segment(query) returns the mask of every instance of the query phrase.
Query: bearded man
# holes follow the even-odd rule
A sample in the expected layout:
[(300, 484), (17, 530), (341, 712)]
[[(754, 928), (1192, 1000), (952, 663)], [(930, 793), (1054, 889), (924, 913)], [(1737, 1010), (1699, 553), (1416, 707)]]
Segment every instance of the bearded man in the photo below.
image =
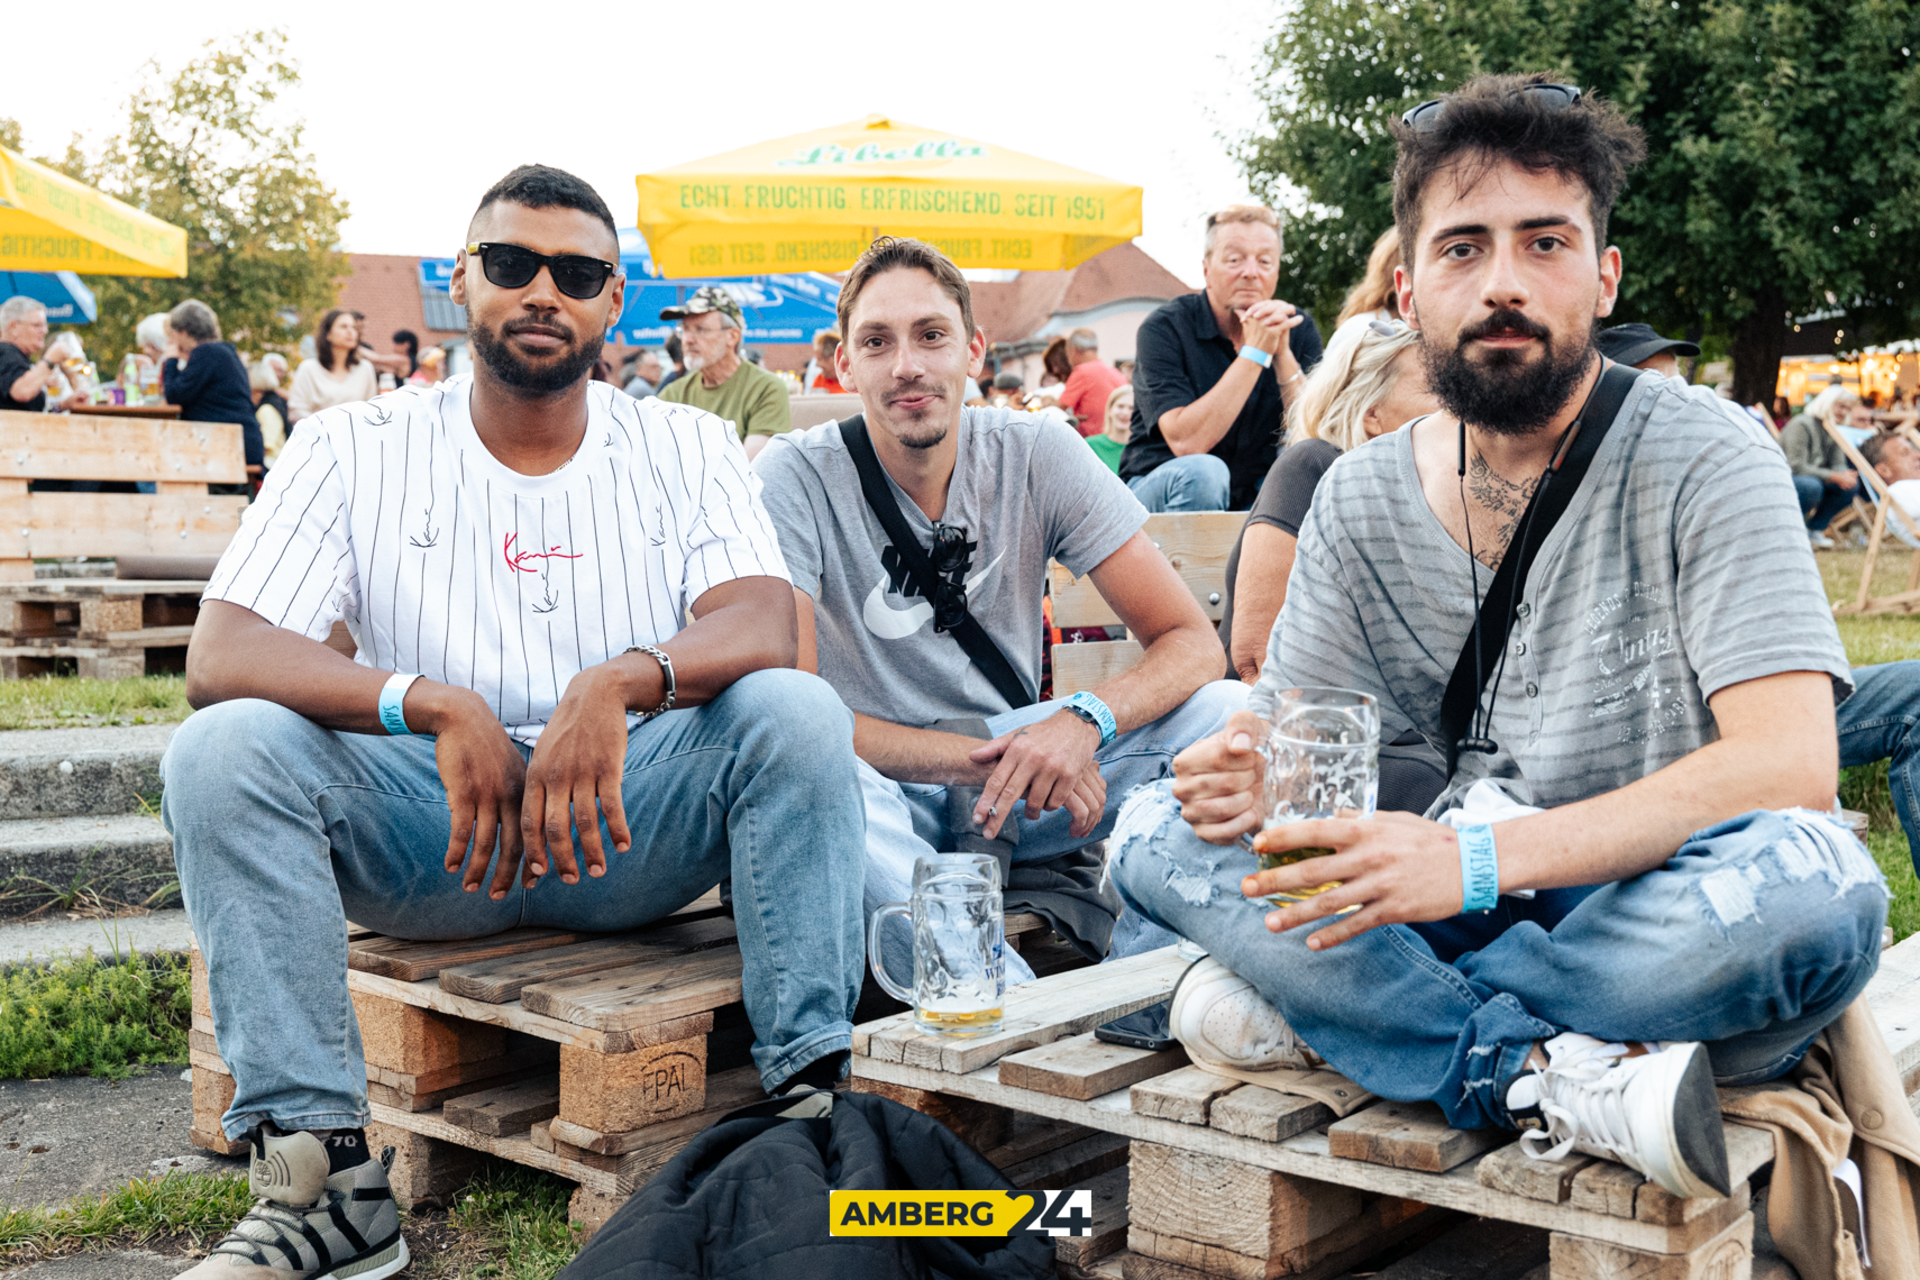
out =
[[(729, 423), (693, 408), (633, 399), (588, 377), (623, 293), (613, 218), (589, 185), (559, 170), (523, 165), (482, 197), (450, 284), (478, 358), (472, 375), (327, 410), (301, 424), (210, 582), (188, 656), (188, 697), (197, 710), (174, 736), (161, 766), (183, 895), (209, 970), (214, 1021), (236, 1088), (223, 1130), (252, 1144), (254, 1207), (192, 1276), (348, 1274), (378, 1280), (408, 1264), (383, 1162), (366, 1148), (366, 1071), (347, 985), (346, 919), (411, 940), (477, 937), (528, 924), (598, 931), (629, 929), (668, 915), (732, 875), (755, 1060), (769, 1092), (829, 1085), (845, 1070), (861, 973), (862, 814), (849, 714), (824, 681), (798, 671), (794, 598), (774, 533)], [(353, 661), (321, 643), (342, 618), (359, 645)]]
[(1210, 950), (1175, 989), (1171, 1023), (1194, 1059), (1243, 1070), (1327, 1063), (1387, 1099), (1435, 1101), (1456, 1127), (1521, 1129), (1526, 1150), (1550, 1158), (1574, 1149), (1627, 1163), (1679, 1197), (1731, 1192), (1715, 1087), (1783, 1076), (1874, 974), (1888, 894), (1868, 851), (1830, 816), (1838, 777), (1834, 703), (1850, 691), (1848, 668), (1804, 534), (1785, 458), (1729, 420), (1705, 391), (1603, 361), (1593, 331), (1616, 301), (1622, 259), (1606, 242), (1608, 211), (1645, 144), (1614, 107), (1542, 77), (1488, 76), (1407, 113), (1396, 130), (1395, 213), (1406, 264), (1396, 274), (1400, 311), (1420, 333), (1431, 385), (1446, 411), (1347, 453), (1329, 470), (1312, 505), (1253, 706), (1268, 709), (1289, 686), (1340, 686), (1377, 699), (1383, 741), (1417, 733), (1458, 766), (1430, 814), (1303, 821), (1259, 832), (1257, 852), (1330, 851), (1266, 871), (1235, 843), (1260, 829), (1261, 722), (1249, 713), (1175, 760), (1175, 781), (1136, 796), (1115, 828), (1116, 880), (1130, 905)]

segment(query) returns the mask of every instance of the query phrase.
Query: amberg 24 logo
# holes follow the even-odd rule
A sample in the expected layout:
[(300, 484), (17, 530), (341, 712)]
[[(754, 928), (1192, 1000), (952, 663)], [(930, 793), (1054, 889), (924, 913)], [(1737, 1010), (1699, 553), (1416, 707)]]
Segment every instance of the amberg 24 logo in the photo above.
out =
[(913, 1191), (831, 1191), (830, 1196), (830, 1234), (834, 1236), (976, 1236), (1007, 1237), (1020, 1230), (1043, 1231), (1052, 1237), (1092, 1235), (1092, 1190), (1048, 1190), (1027, 1192)]

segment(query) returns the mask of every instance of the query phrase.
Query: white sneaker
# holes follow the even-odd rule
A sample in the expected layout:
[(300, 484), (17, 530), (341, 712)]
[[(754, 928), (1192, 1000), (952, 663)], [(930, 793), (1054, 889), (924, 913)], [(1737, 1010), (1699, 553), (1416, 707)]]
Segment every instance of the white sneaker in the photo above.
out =
[(1506, 1105), (1525, 1130), (1519, 1140), (1525, 1153), (1540, 1159), (1558, 1159), (1573, 1150), (1622, 1163), (1649, 1178), (1677, 1197), (1725, 1197), (1731, 1192), (1722, 1118), (1706, 1047), (1694, 1041), (1638, 1044), (1607, 1043), (1579, 1033), (1566, 1033), (1544, 1043), (1549, 1065), (1521, 1073), (1508, 1088)]
[(1184, 970), (1172, 993), (1168, 1026), (1196, 1064), (1251, 1070), (1278, 1068), (1320, 1069), (1326, 1062), (1300, 1039), (1279, 1014), (1251, 984), (1208, 955)]
[(1822, 532), (1811, 532), (1810, 537), (1810, 544), (1814, 550), (1834, 549), (1836, 545), (1832, 539)]

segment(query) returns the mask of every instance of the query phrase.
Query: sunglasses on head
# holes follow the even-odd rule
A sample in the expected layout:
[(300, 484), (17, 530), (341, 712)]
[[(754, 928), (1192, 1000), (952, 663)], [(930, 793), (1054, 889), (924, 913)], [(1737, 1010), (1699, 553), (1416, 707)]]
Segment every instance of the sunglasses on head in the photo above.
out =
[(530, 284), (544, 265), (548, 269), (556, 288), (568, 297), (585, 300), (599, 297), (617, 266), (586, 255), (544, 255), (521, 246), (505, 243), (486, 242), (466, 245), (468, 253), (479, 257), (487, 280), (495, 286), (508, 289), (522, 288)]
[(1374, 318), (1368, 322), (1369, 329), (1373, 334), (1383, 337), (1392, 337), (1397, 336), (1408, 331), (1409, 327), (1403, 320)]
[[(1563, 110), (1570, 107), (1581, 98), (1583, 92), (1579, 87), (1563, 84), (1535, 83), (1521, 86), (1514, 91), (1515, 96), (1533, 97), (1550, 110)], [(1438, 127), (1450, 100), (1444, 97), (1426, 101), (1408, 110), (1401, 117), (1404, 124), (1416, 132), (1428, 132)]]

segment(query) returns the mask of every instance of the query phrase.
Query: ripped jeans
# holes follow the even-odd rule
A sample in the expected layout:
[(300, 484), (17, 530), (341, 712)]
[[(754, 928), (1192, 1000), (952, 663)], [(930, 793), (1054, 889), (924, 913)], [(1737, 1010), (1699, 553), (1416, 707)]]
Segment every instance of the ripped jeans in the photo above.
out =
[(1249, 852), (1202, 842), (1181, 817), (1165, 782), (1136, 792), (1120, 814), (1112, 839), (1113, 874), (1125, 901), (1146, 917), (1196, 942), (1255, 987), (1329, 1064), (1382, 1098), (1436, 1101), (1456, 1128), (1516, 1127), (1503, 1102), (1533, 1043), (1571, 1029), (1607, 1040), (1705, 1041), (1721, 1085), (1773, 1080), (1796, 1064), (1813, 1038), (1865, 988), (1877, 966), (1889, 895), (1866, 848), (1836, 823), (1803, 811), (1755, 811), (1698, 832), (1663, 866), (1629, 880), (1593, 887), (1545, 890), (1530, 901), (1503, 895), (1493, 910), (1426, 924), (1380, 926), (1325, 952), (1308, 951), (1309, 926), (1274, 935), (1265, 928), (1266, 900), (1243, 898), (1239, 883), (1256, 865)]

